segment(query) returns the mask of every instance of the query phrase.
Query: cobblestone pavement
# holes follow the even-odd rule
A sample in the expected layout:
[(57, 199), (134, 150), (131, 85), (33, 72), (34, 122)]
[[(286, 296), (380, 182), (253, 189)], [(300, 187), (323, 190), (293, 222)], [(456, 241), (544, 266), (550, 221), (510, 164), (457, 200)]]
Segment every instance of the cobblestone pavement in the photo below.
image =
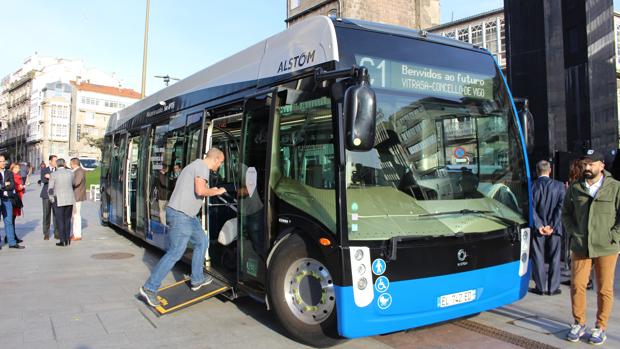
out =
[[(1, 249), (0, 254), (0, 348), (229, 348), (304, 348), (288, 338), (272, 313), (261, 304), (246, 297), (231, 301), (214, 298), (170, 315), (158, 318), (137, 297), (137, 291), (161, 255), (159, 251), (98, 224), (98, 203), (88, 201), (83, 204), (83, 239), (66, 248), (57, 247), (54, 240), (44, 241), (42, 237), (40, 186), (30, 185), (26, 194), (24, 216), (17, 218), (17, 234), (24, 240), (25, 250)], [(470, 321), (561, 348), (570, 344), (563, 340), (570, 317), (569, 289), (563, 285), (563, 294), (555, 297), (529, 295), (516, 304), (478, 315)], [(476, 332), (453, 322), (434, 326), (387, 335), (346, 341), (337, 348), (518, 348), (500, 335)], [(609, 325), (607, 348), (620, 348), (619, 305), (617, 305)], [(177, 266), (163, 283), (169, 283), (182, 278), (189, 268), (182, 264)], [(593, 321), (596, 301), (593, 293), (589, 291), (589, 317)], [(97, 254), (110, 253), (121, 259), (97, 259)], [(587, 347), (583, 341), (570, 347)], [(616, 281), (616, 300), (620, 296)]]

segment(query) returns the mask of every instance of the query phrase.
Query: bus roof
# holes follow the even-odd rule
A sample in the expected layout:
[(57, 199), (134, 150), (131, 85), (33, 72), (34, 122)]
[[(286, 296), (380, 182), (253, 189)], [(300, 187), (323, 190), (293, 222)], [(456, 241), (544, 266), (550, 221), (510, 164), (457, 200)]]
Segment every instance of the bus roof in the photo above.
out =
[(311, 65), (315, 65), (339, 59), (333, 22), (326, 16), (316, 16), (292, 26), (286, 30), (272, 36), (206, 68), (129, 106), (112, 116), (111, 120), (115, 119), (113, 130), (141, 112), (175, 97), (191, 92), (215, 86), (243, 82), (257, 81), (263, 79), (291, 73)]
[(467, 49), (480, 49), (473, 45), (430, 33), (423, 37), (418, 30), (397, 26), (350, 19), (334, 19), (324, 16), (314, 16), (293, 25), (289, 28), (214, 64), (119, 111), (111, 116), (108, 125), (108, 133), (115, 130), (137, 116), (146, 113), (146, 117), (155, 116), (181, 109), (181, 106), (174, 103), (175, 98), (189, 93), (219, 86), (238, 84), (248, 87), (260, 85), (260, 80), (274, 78), (328, 62), (339, 60), (339, 54), (335, 26), (351, 27), (425, 40)]

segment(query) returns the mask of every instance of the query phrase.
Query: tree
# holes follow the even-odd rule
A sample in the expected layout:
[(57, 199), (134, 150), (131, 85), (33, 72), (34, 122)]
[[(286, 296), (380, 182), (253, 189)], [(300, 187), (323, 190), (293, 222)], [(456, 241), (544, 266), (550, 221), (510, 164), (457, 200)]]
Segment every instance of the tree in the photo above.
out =
[(88, 137), (88, 136), (84, 138), (89, 146), (98, 148), (101, 152), (102, 153), (103, 153), (104, 147), (104, 139), (102, 138), (98, 138)]

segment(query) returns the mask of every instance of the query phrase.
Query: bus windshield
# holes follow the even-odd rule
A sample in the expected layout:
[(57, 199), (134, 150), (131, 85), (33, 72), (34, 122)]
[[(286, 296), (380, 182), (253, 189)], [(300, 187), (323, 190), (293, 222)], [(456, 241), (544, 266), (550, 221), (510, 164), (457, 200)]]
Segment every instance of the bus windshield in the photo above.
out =
[(465, 233), (483, 233), (504, 229), (510, 221), (522, 225), (527, 217), (528, 203), (527, 179), (521, 142), (508, 92), (491, 56), (473, 51), (400, 38), (400, 45), (404, 46), (402, 41), (411, 41), (420, 46), (429, 46), (428, 51), (453, 56), (453, 60), (435, 62), (418, 58), (423, 47), (396, 58), (383, 56), (374, 49), (352, 55), (355, 63), (368, 68), (377, 99), (376, 139), (374, 149), (366, 152), (346, 152), (346, 185), (349, 240), (377, 240), (400, 236), (448, 236)]

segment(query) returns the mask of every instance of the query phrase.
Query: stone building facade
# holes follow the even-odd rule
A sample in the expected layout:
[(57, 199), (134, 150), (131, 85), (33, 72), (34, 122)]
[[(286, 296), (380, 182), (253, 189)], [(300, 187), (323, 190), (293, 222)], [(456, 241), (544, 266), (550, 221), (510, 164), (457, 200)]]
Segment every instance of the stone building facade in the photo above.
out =
[(506, 66), (506, 36), (504, 14), (504, 10), (501, 8), (472, 16), (425, 29), (430, 32), (473, 44), (486, 49), (491, 52), (502, 69), (505, 70)]
[(70, 131), (69, 144), (69, 156), (74, 157), (92, 157), (98, 159), (102, 158), (100, 149), (89, 145), (88, 139), (100, 139), (104, 137), (109, 118), (111, 114), (132, 104), (140, 99), (140, 93), (130, 89), (99, 85), (78, 81), (72, 81), (72, 98)]
[[(95, 138), (103, 134), (107, 121), (106, 117), (139, 99), (139, 93), (121, 87), (121, 80), (112, 75), (93, 68), (87, 68), (82, 61), (40, 56), (36, 55), (27, 58), (20, 67), (0, 80), (0, 153), (7, 155), (11, 161), (26, 161), (36, 164), (47, 160), (50, 153), (67, 158), (75, 156), (86, 156), (99, 157), (99, 153), (84, 144), (85, 139), (70, 144), (70, 139), (76, 137), (78, 130), (82, 132), (82, 126), (77, 126), (82, 114), (88, 115), (84, 130)], [(95, 104), (93, 109), (79, 105), (83, 94), (87, 95), (92, 93), (96, 94), (89, 101), (102, 102), (101, 108)], [(83, 91), (79, 85), (84, 82), (84, 86), (97, 86), (99, 92)]]
[(429, 27), (435, 26), (439, 24), (439, 0), (377, 0), (373, 1), (361, 0), (287, 0), (287, 17), (286, 21), (289, 26), (310, 16), (317, 15), (328, 15), (332, 14), (338, 17), (350, 18), (396, 25), (417, 29), (423, 29)]

